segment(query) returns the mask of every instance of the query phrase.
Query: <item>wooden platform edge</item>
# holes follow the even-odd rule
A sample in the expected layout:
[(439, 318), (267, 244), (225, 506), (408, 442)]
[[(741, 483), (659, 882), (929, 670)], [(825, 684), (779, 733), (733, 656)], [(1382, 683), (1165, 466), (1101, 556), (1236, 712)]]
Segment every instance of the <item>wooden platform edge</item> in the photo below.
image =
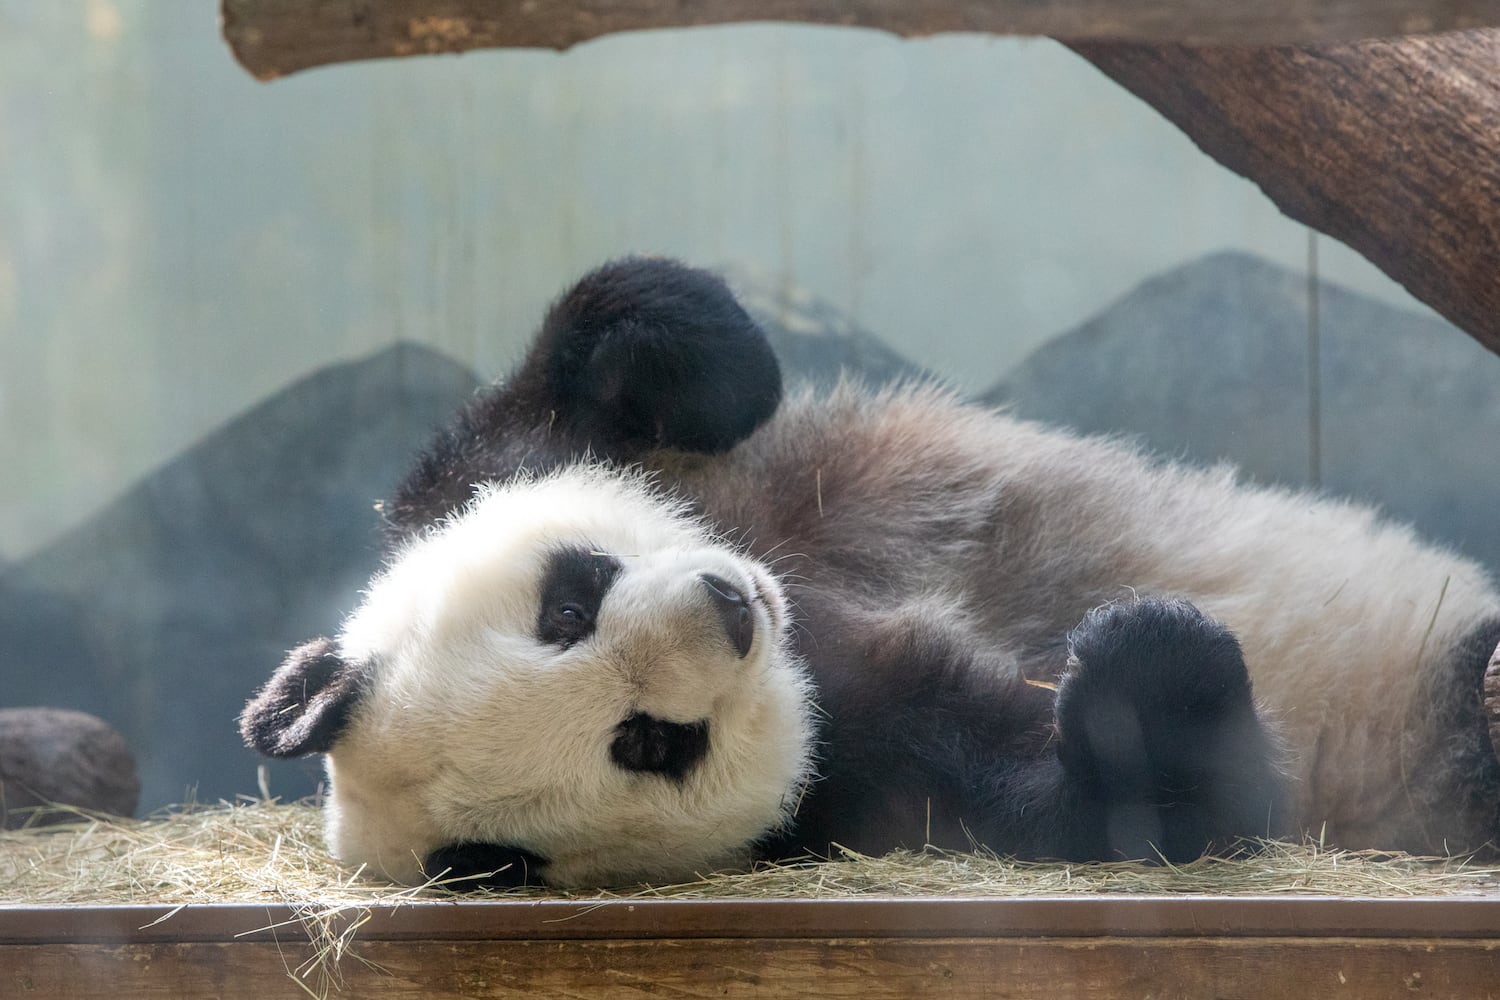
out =
[(223, 1000), (360, 997), (396, 1000), (518, 997), (581, 1000), (647, 994), (687, 999), (713, 997), (997, 998), (1218, 997), (1463, 998), (1500, 996), (1500, 898), (1091, 897), (694, 901), (671, 900), (414, 902), (321, 912), (323, 924), (303, 925), (311, 914), (281, 905), (47, 907), (0, 905), (0, 996), (39, 1000), (95, 1000), (211, 996)]
[(1432, 938), (1500, 941), (1500, 897), (1131, 896), (725, 900), (612, 900), (603, 902), (555, 900), (439, 900), (310, 909), (274, 904), (82, 906), (0, 905), (0, 946), (30, 944), (139, 944), (286, 940), (304, 920), (317, 917), (334, 933), (356, 921), (363, 941), (525, 941), (785, 938), (1095, 938), (1099, 937)]

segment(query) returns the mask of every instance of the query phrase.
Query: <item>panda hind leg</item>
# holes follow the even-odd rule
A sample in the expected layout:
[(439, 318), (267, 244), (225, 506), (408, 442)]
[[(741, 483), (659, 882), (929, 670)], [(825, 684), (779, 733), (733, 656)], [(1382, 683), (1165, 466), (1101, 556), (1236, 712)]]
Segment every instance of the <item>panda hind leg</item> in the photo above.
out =
[(1069, 668), (1060, 681), (1056, 706), (1060, 758), (1069, 782), (1097, 826), (1098, 852), (1102, 857), (1187, 862), (1209, 851), (1231, 849), (1239, 840), (1283, 833), (1286, 788), (1277, 743), (1257, 714), (1242, 653), (1233, 634), (1186, 601), (1150, 598), (1107, 605), (1091, 612), (1069, 637)]
[(782, 398), (779, 366), (766, 338), (718, 276), (674, 262), (652, 258), (624, 258), (587, 274), (552, 306), (522, 364), (505, 379), (471, 399), (436, 436), (383, 508), (390, 537), (398, 543), (471, 500), (474, 482), (506, 479), (520, 471), (544, 472), (587, 457), (623, 464), (641, 461), (647, 452), (661, 448), (706, 454), (726, 452), (772, 416)]
[(628, 457), (645, 449), (664, 448), (716, 454), (734, 446), (773, 414), (782, 396), (778, 363), (764, 335), (718, 275), (661, 258), (631, 257), (611, 262), (585, 276), (553, 305), (515, 382), (535, 390), (535, 397), (600, 453)]

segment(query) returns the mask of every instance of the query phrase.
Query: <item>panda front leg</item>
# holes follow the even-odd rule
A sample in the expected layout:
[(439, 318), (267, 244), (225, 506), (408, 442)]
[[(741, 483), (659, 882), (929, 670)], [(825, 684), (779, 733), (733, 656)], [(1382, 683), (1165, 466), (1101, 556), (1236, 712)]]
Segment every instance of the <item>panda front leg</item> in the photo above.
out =
[(1066, 777), (1066, 795), (1085, 820), (1080, 826), (1098, 839), (1088, 852), (1106, 858), (1161, 858), (1171, 862), (1186, 861), (1246, 837), (1277, 836), (1287, 830), (1286, 784), (1277, 743), (1256, 712), (1248, 673), (1236, 637), (1185, 600), (1147, 599), (1095, 608), (1069, 636), (1069, 668), (1060, 680), (1056, 706), (1059, 757)]
[(665, 259), (634, 257), (612, 262), (586, 275), (554, 303), (522, 364), (508, 377), (475, 398), (435, 440), (385, 510), (397, 533), (429, 524), (467, 502), (474, 482), (509, 478), (521, 470), (544, 471), (586, 456), (621, 463), (632, 463), (651, 450), (669, 449), (706, 454), (723, 453), (751, 434), (774, 413), (781, 399), (781, 373), (766, 338), (718, 275)]

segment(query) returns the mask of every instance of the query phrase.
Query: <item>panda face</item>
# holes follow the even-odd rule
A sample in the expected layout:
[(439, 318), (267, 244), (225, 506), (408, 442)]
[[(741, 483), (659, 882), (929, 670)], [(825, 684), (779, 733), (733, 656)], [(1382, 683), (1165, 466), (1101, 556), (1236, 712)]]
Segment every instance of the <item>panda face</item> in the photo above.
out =
[(787, 648), (788, 611), (780, 585), (766, 567), (741, 555), (633, 475), (583, 466), (541, 479), (482, 489), (466, 510), (407, 547), (372, 585), (338, 640), (341, 656), (364, 670), (360, 700), (330, 753), (330, 845), (342, 859), (403, 882), (422, 880), (421, 858), (453, 842), (511, 845), (546, 859), (545, 878), (556, 885), (682, 878), (711, 867), (743, 862), (750, 843), (786, 818), (810, 772), (810, 693), (802, 666)]

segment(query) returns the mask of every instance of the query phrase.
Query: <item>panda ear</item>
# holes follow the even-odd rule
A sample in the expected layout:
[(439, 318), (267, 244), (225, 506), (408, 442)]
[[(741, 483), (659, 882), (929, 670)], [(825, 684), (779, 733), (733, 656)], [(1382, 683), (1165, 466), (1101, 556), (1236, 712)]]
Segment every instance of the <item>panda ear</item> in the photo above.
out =
[(328, 752), (340, 735), (361, 692), (361, 672), (341, 656), (335, 641), (319, 637), (291, 651), (266, 685), (248, 702), (239, 719), (240, 733), (248, 746), (268, 756), (281, 758)]

